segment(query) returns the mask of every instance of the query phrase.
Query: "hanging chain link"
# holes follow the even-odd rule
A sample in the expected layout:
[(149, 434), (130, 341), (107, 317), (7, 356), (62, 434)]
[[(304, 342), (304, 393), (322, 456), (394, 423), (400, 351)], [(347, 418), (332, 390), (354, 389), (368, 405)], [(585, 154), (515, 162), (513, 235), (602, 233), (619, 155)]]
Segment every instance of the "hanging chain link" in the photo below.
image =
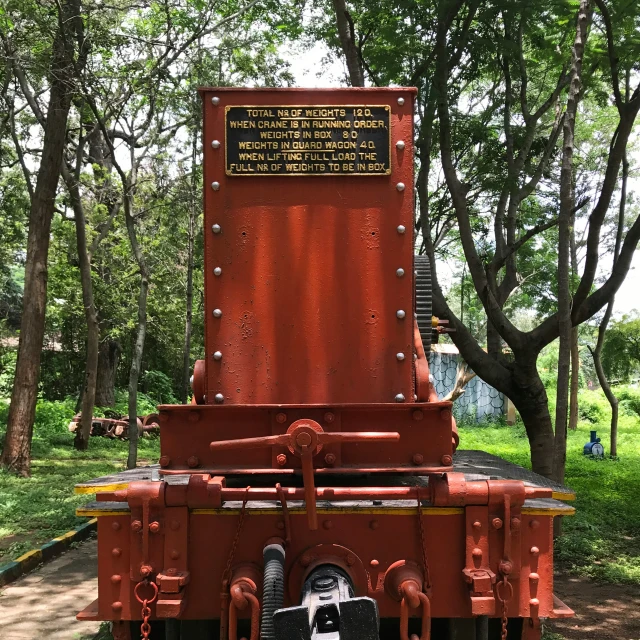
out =
[(430, 571), (428, 562), (427, 551), (423, 521), (423, 514), (419, 488), (418, 486), (417, 494), (418, 522), (422, 556), (424, 573), (424, 584), (423, 589), (425, 593), (429, 593), (431, 589)]
[[(151, 610), (149, 606), (151, 604), (155, 601), (158, 595), (158, 587), (156, 583), (145, 579), (137, 583), (134, 592), (135, 597), (142, 606), (141, 613), (143, 621), (140, 628), (141, 630), (141, 638), (147, 640), (151, 633), (151, 626), (149, 622), (149, 619), (151, 615)], [(152, 598), (141, 598), (138, 592), (141, 586), (151, 586), (153, 590)]]
[(247, 486), (241, 509), (240, 517), (238, 523), (225, 569), (223, 573), (223, 585), (229, 580), (231, 572), (231, 568), (243, 526), (246, 510), (246, 505), (248, 501), (250, 486)]
[(496, 588), (496, 596), (502, 606), (501, 619), (501, 640), (507, 640), (508, 632), (507, 628), (508, 622), (508, 618), (507, 614), (508, 604), (513, 595), (513, 586), (508, 580), (508, 576), (504, 574), (501, 582), (497, 583)]

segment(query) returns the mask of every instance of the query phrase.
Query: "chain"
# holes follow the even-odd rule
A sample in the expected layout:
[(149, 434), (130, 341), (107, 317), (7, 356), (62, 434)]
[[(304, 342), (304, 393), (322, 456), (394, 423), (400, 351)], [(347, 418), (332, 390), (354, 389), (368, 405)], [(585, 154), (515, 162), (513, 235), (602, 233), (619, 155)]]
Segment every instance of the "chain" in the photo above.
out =
[(508, 632), (507, 628), (508, 622), (507, 610), (509, 601), (513, 594), (513, 587), (509, 581), (507, 575), (503, 575), (503, 580), (496, 585), (496, 596), (502, 606), (501, 625), (501, 640), (507, 640)]
[[(151, 615), (151, 610), (149, 606), (151, 604), (156, 600), (158, 593), (158, 587), (156, 583), (152, 582), (145, 578), (143, 581), (138, 582), (134, 590), (134, 594), (136, 598), (142, 605), (141, 613), (143, 621), (140, 628), (141, 630), (141, 638), (147, 640), (151, 632), (151, 626), (149, 623), (149, 619)], [(151, 598), (146, 598), (142, 599), (139, 595), (138, 590), (143, 585), (145, 586), (150, 585), (153, 589), (153, 594)]]
[(419, 533), (420, 537), (422, 556), (425, 580), (424, 587), (424, 592), (429, 592), (431, 589), (430, 573), (427, 554), (427, 550), (423, 522), (423, 514), (420, 496), (420, 487), (417, 487), (417, 496), (418, 518)]
[(223, 575), (223, 584), (228, 581), (231, 573), (231, 568), (241, 533), (246, 511), (246, 506), (248, 499), (250, 486), (247, 485), (244, 499), (243, 500), (240, 516), (236, 531)]

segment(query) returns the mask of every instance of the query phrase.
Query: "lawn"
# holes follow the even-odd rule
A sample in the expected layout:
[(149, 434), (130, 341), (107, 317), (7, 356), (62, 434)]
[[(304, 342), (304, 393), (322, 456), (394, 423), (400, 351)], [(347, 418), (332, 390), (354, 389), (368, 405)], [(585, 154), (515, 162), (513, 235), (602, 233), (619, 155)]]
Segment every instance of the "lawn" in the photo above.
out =
[[(628, 411), (620, 417), (618, 460), (596, 460), (582, 455), (583, 444), (588, 441), (590, 429), (597, 428), (608, 453), (607, 413), (590, 405), (603, 407), (603, 400), (590, 392), (581, 393), (582, 412), (599, 423), (582, 420), (576, 432), (569, 432), (566, 481), (577, 493), (575, 517), (564, 519), (563, 536), (556, 542), (556, 557), (562, 568), (570, 572), (603, 581), (640, 585), (640, 417)], [(0, 564), (9, 560), (83, 522), (74, 515), (75, 507), (86, 502), (89, 496), (72, 494), (74, 485), (81, 481), (124, 469), (128, 443), (104, 438), (93, 438), (88, 452), (76, 452), (72, 445), (73, 438), (66, 427), (73, 414), (73, 402), (43, 402), (38, 405), (36, 425), (34, 431), (32, 477), (26, 480), (0, 471)], [(461, 449), (482, 449), (524, 466), (529, 466), (528, 444), (522, 425), (510, 427), (503, 424), (465, 425), (460, 426)], [(159, 439), (146, 437), (140, 442), (139, 457), (142, 463), (156, 462), (159, 454)], [(0, 405), (0, 436), (6, 416), (6, 404)]]
[[(89, 450), (85, 452), (74, 451), (73, 436), (66, 427), (74, 414), (73, 402), (42, 402), (38, 405), (33, 444), (32, 478), (24, 479), (0, 470), (0, 564), (15, 559), (27, 551), (85, 522), (85, 518), (75, 517), (75, 508), (92, 498), (86, 495), (74, 495), (73, 488), (76, 483), (95, 477), (123, 470), (127, 454), (128, 442), (103, 438), (92, 438)], [(139, 443), (139, 457), (142, 462), (156, 462), (159, 455), (159, 438), (145, 438)], [(0, 409), (0, 436), (6, 422), (6, 403)]]

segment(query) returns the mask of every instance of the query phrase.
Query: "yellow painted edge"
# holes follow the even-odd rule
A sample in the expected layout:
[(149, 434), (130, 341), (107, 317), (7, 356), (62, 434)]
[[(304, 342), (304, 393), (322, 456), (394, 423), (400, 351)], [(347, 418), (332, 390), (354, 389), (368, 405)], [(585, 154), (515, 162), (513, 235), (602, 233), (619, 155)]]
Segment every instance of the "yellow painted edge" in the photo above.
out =
[(525, 515), (544, 516), (574, 516), (576, 511), (575, 508), (567, 509), (551, 509), (529, 508), (523, 508), (521, 513)]
[[(74, 531), (70, 531), (68, 532), (55, 538), (54, 539), (54, 540), (59, 541), (63, 541), (74, 536), (76, 532)], [(77, 511), (76, 514), (77, 516)]]
[(128, 488), (129, 482), (125, 483), (118, 483), (103, 485), (76, 485), (74, 488), (74, 494), (93, 494), (101, 492), (114, 491), (122, 490)]
[(130, 510), (116, 511), (108, 511), (89, 509), (77, 508), (74, 515), (81, 517), (88, 517), (97, 518), (103, 516), (115, 516), (126, 515), (130, 513)]
[(564, 501), (573, 501), (577, 498), (576, 497), (575, 493), (569, 493), (552, 491), (552, 498), (557, 500)]
[(20, 563), (26, 562), (33, 558), (37, 558), (39, 561), (42, 560), (42, 551), (39, 549), (34, 549), (24, 554), (16, 559), (15, 562)]

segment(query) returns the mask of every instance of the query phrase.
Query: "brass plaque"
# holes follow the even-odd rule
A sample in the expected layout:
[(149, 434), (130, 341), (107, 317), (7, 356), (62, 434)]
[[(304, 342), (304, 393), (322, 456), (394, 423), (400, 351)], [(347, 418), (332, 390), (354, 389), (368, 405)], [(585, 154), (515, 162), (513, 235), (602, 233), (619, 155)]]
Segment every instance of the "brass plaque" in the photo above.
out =
[(225, 137), (226, 174), (230, 176), (298, 176), (362, 175), (390, 175), (390, 107), (386, 105), (286, 106), (264, 106), (226, 106), (225, 111)]

